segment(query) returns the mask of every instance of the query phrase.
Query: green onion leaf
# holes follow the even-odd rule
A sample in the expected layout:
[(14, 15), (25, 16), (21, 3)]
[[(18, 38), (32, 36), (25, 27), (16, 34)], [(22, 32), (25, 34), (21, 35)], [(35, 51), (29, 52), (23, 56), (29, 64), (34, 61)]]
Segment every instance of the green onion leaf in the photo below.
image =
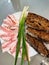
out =
[(14, 65), (16, 65), (19, 53), (20, 49), (20, 45), (22, 44), (22, 56), (21, 61), (21, 65), (23, 65), (25, 55), (28, 61), (28, 65), (30, 65), (29, 62), (28, 55), (27, 51), (26, 42), (25, 29), (25, 22), (27, 15), (27, 11), (28, 7), (24, 7), (20, 20), (19, 26), (18, 37), (18, 41), (16, 49), (15, 61)]

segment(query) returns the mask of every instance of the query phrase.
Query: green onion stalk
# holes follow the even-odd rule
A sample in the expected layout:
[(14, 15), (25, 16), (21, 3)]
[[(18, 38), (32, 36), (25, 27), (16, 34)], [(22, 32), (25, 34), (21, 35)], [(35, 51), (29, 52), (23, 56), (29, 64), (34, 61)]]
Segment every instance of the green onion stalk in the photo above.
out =
[(20, 18), (19, 27), (18, 36), (18, 40), (16, 49), (15, 60), (14, 65), (18, 64), (17, 63), (17, 61), (20, 49), (21, 43), (22, 45), (22, 56), (20, 65), (23, 65), (25, 55), (28, 62), (28, 65), (30, 65), (29, 60), (27, 49), (26, 45), (26, 41), (25, 28), (25, 19), (26, 21), (28, 7), (25, 6), (23, 10), (22, 14)]

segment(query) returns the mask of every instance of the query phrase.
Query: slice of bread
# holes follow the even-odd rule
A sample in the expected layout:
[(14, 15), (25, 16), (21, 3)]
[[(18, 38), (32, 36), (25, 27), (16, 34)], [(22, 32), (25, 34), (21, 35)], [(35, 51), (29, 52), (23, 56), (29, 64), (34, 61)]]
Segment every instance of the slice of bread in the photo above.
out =
[(37, 36), (35, 37), (37, 37), (44, 41), (45, 42), (49, 42), (49, 33), (46, 32), (41, 30), (40, 32), (40, 30), (29, 27), (27, 27), (27, 31), (32, 34), (35, 35)]
[[(26, 39), (29, 44), (40, 54), (43, 56), (49, 57), (49, 51), (45, 46), (42, 41), (34, 37), (33, 37), (27, 33), (26, 35)], [(32, 50), (32, 52), (33, 52), (33, 51)]]
[(38, 30), (43, 30), (47, 32), (49, 32), (49, 20), (39, 15), (32, 13), (29, 12), (27, 17), (26, 20), (26, 24), (33, 28), (40, 29)]

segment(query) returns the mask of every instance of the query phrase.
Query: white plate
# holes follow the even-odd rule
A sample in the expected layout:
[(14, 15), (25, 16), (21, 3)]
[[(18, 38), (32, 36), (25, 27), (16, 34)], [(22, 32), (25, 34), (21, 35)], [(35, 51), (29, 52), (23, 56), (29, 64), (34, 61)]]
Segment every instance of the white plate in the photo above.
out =
[[(29, 57), (31, 57), (37, 54), (37, 52), (32, 48), (34, 47), (29, 46)], [(11, 14), (14, 15), (16, 18), (18, 22), (21, 15), (21, 12), (16, 12), (18, 13)], [(1, 40), (1, 44), (3, 42), (2, 38)], [(7, 52), (11, 54), (9, 51)], [(22, 55), (18, 56), (21, 57), (21, 56)], [(14, 56), (14, 55), (13, 54), (13, 56)]]

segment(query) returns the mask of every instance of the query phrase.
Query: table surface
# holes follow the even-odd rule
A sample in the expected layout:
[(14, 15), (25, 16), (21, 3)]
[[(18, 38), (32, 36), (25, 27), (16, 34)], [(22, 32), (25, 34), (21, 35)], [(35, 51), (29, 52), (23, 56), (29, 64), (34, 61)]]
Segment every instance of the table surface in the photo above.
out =
[(29, 6), (29, 11), (36, 13), (45, 17), (49, 19), (49, 0), (0, 0), (0, 26), (4, 18), (6, 18), (7, 15), (10, 14), (14, 13), (18, 11), (21, 11), (24, 7), (25, 6)]
[[(7, 53), (8, 52), (2, 53), (1, 46), (1, 42), (0, 44), (0, 64), (3, 65), (14, 65), (14, 57)], [(38, 54), (33, 57), (31, 57), (30, 65), (40, 65), (41, 61), (45, 58)], [(19, 57), (17, 65), (21, 65), (20, 64), (21, 59)], [(24, 61), (24, 65), (27, 65), (27, 63), (28, 62)]]
[[(24, 8), (23, 7), (27, 5), (28, 7), (29, 5), (29, 11), (36, 13), (49, 19), (49, 0), (0, 0), (0, 26), (2, 23), (3, 19), (5, 19), (8, 14), (10, 14), (14, 13), (18, 11), (20, 11)], [(12, 56), (6, 52), (4, 53), (2, 53), (1, 46), (1, 42), (0, 44), (0, 64), (3, 65), (14, 65), (14, 60), (13, 56)], [(38, 54), (33, 57), (31, 57), (30, 65), (40, 65), (41, 60), (44, 58), (45, 57), (43, 57)], [(20, 60), (22, 59), (18, 59), (18, 61), (17, 65), (20, 65)], [(24, 65), (27, 65), (27, 62), (24, 61)]]

